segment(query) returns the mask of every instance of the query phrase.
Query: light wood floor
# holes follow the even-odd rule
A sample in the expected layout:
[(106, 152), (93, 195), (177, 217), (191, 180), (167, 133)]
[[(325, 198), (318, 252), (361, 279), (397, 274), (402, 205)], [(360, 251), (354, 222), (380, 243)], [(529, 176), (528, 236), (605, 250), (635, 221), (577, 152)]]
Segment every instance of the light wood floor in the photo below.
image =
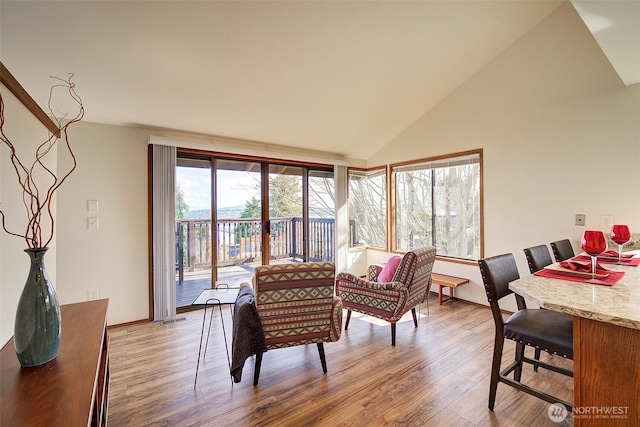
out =
[[(437, 306), (437, 296), (430, 296), (430, 317), (424, 303), (418, 329), (409, 318), (397, 324), (397, 347), (390, 347), (390, 324), (378, 325), (354, 313), (348, 331), (343, 331), (339, 342), (324, 344), (329, 372), (323, 375), (316, 345), (273, 350), (264, 354), (259, 386), (252, 386), (254, 358), (247, 359), (241, 383), (231, 383), (219, 317), (215, 315), (206, 360), (201, 362), (197, 388), (194, 382), (203, 310), (182, 314), (187, 319), (168, 324), (150, 323), (109, 329), (111, 378), (109, 410), (109, 426), (124, 426), (368, 426), (406, 425), (414, 426), (558, 426), (546, 415), (550, 404), (499, 383), (495, 412), (489, 411), (487, 405), (494, 327), (489, 309), (457, 300)], [(573, 397), (572, 379), (542, 369), (536, 373), (526, 365), (522, 380), (571, 402)], [(546, 355), (545, 359), (569, 368), (573, 362)], [(229, 309), (225, 307), (224, 314), (230, 346), (231, 317)], [(514, 345), (507, 343), (503, 365), (512, 359)], [(572, 425), (570, 415), (561, 425)]]

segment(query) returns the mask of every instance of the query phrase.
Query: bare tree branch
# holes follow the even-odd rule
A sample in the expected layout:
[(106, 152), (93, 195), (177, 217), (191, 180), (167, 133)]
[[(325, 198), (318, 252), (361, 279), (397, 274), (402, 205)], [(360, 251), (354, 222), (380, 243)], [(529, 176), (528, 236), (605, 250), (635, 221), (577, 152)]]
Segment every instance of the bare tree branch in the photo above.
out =
[[(36, 148), (34, 161), (27, 168), (19, 158), (14, 145), (4, 131), (5, 118), (4, 113), (4, 102), (0, 91), (0, 140), (10, 151), (10, 159), (16, 173), (17, 180), (23, 192), (22, 198), (27, 217), (27, 223), (25, 233), (20, 233), (8, 230), (5, 221), (5, 213), (0, 209), (3, 230), (11, 235), (23, 238), (29, 248), (37, 248), (46, 247), (53, 238), (55, 226), (55, 220), (52, 208), (55, 193), (77, 167), (77, 161), (69, 140), (68, 129), (71, 125), (82, 120), (84, 113), (84, 107), (81, 99), (75, 91), (75, 85), (72, 81), (73, 74), (69, 74), (67, 79), (52, 77), (60, 82), (51, 87), (48, 104), (51, 115), (58, 126), (60, 139), (50, 132), (49, 138)], [(68, 92), (68, 96), (78, 105), (78, 112), (73, 118), (67, 119), (68, 113), (56, 114), (51, 106), (55, 90), (64, 87)], [(72, 167), (62, 176), (53, 172), (46, 164), (47, 155), (53, 151), (60, 150), (60, 146), (67, 150), (72, 159)], [(55, 147), (61, 138), (64, 145)], [(43, 234), (45, 229), (49, 232), (47, 236)], [(43, 227), (43, 222), (47, 223), (49, 227)]]

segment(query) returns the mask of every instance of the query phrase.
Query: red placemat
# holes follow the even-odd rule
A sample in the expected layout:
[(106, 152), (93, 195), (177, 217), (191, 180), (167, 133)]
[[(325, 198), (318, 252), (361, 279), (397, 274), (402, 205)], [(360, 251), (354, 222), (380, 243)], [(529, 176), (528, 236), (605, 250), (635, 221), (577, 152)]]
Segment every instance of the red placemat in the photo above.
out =
[[(622, 263), (619, 265), (636, 266), (640, 265), (640, 257), (634, 257), (632, 258), (622, 258)], [(611, 257), (607, 257), (609, 256), (603, 257), (599, 256), (597, 259), (599, 263), (616, 264), (618, 262), (617, 258)], [(571, 259), (578, 261), (589, 261), (592, 259), (586, 255), (579, 255)]]
[[(544, 268), (533, 274), (538, 276), (563, 280), (608, 286), (613, 286), (624, 276), (625, 272), (621, 271), (609, 271), (607, 278), (597, 279), (595, 283), (590, 282), (591, 279), (576, 276), (563, 273), (557, 270)], [(570, 269), (570, 273), (573, 273)]]

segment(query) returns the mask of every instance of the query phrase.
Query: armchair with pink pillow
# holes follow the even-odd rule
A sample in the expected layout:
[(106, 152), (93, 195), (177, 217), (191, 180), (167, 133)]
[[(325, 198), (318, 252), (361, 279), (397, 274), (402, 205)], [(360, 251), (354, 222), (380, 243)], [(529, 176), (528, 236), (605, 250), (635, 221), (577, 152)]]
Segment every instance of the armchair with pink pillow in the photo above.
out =
[[(348, 310), (345, 325), (345, 332), (348, 327), (352, 311), (372, 316), (391, 323), (391, 334), (392, 346), (395, 346), (396, 324), (404, 314), (411, 310), (415, 326), (417, 327), (416, 307), (427, 298), (431, 285), (431, 274), (436, 255), (436, 249), (432, 245), (407, 252), (400, 260), (391, 258), (384, 267), (377, 265), (373, 265), (369, 267), (367, 280), (348, 273), (341, 273), (336, 276), (336, 292), (342, 299), (343, 306)], [(395, 262), (399, 262), (391, 280), (383, 282), (379, 279), (386, 277)]]

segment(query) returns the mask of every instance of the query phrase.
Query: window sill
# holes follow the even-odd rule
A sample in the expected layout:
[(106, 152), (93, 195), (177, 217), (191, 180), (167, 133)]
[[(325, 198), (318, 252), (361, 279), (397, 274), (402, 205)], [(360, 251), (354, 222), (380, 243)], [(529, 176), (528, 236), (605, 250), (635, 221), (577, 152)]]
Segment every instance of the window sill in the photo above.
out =
[(466, 265), (473, 266), (477, 266), (477, 260), (473, 260), (458, 258), (453, 258), (449, 257), (439, 256), (436, 253), (436, 260), (439, 261), (453, 263)]

